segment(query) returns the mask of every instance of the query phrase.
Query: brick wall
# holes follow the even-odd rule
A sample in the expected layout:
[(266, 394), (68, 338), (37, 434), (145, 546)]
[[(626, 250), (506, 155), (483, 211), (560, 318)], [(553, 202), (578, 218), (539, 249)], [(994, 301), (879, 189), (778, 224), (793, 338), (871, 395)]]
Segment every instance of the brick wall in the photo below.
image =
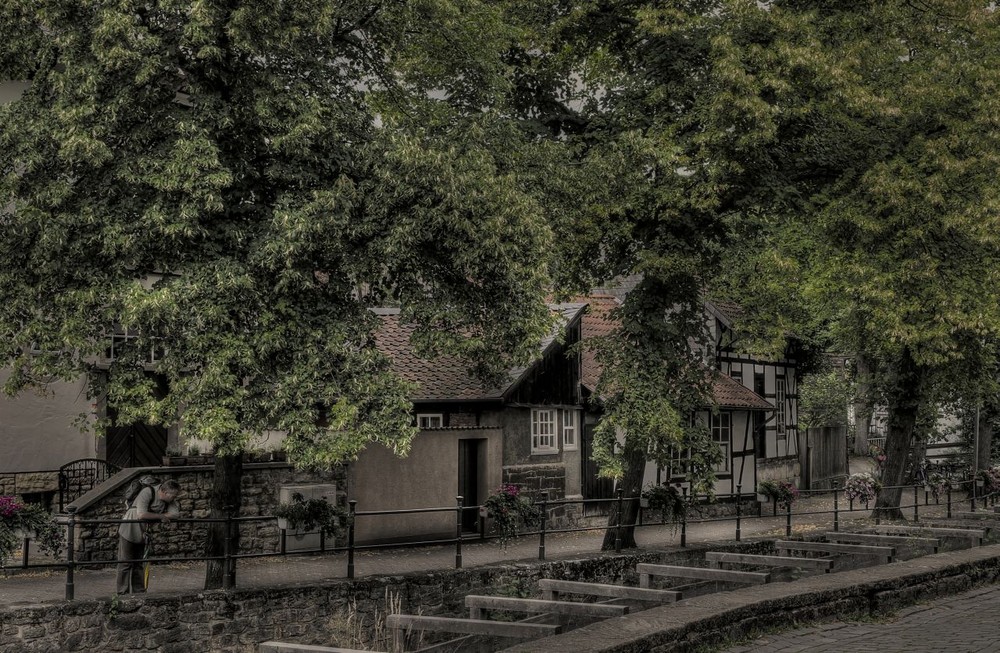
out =
[[(79, 507), (78, 514), (77, 558), (82, 561), (114, 560), (117, 552), (117, 522), (125, 512), (123, 492), (131, 478), (145, 474), (151, 474), (161, 480), (171, 478), (179, 482), (183, 491), (179, 497), (182, 518), (204, 518), (209, 516), (209, 497), (212, 485), (213, 470), (210, 466), (131, 469), (121, 473), (72, 504)], [(285, 463), (244, 464), (242, 484), (243, 503), (239, 516), (246, 517), (272, 515), (277, 504), (280, 486), (289, 484), (336, 483), (342, 489), (339, 501), (344, 501), (346, 483), (344, 471), (310, 472), (297, 470)], [(156, 556), (203, 556), (207, 525), (178, 521), (167, 524), (156, 524), (151, 527)], [(277, 552), (279, 545), (279, 532), (275, 520), (239, 522), (241, 553)], [(107, 523), (87, 523), (89, 520), (100, 520)]]

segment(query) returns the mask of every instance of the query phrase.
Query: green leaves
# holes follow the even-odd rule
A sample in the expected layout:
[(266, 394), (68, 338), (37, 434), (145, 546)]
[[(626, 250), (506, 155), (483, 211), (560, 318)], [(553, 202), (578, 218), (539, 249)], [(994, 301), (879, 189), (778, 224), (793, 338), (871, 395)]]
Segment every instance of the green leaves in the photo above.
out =
[[(526, 179), (527, 142), (502, 114), (508, 70), (497, 50), (517, 37), (493, 5), (441, 0), (382, 4), (323, 1), (253, 4), (219, 1), (95, 4), (53, 0), (17, 2), (1, 20), (18, 28), (20, 51), (2, 45), (0, 62), (32, 83), (22, 98), (0, 109), (0, 203), (14, 208), (0, 220), (0, 333), (14, 346), (2, 362), (16, 368), (6, 389), (11, 392), (86, 371), (123, 423), (135, 420), (180, 425), (186, 435), (211, 441), (221, 454), (247, 449), (264, 431), (281, 430), (295, 462), (322, 466), (354, 457), (371, 440), (403, 453), (413, 435), (406, 387), (373, 344), (377, 321), (367, 308), (389, 301), (421, 324), (419, 344), (427, 350), (458, 353), (485, 379), (525, 362), (550, 324), (544, 298), (549, 227)], [(22, 355), (34, 340), (54, 354)], [(423, 125), (408, 116), (436, 117)]]

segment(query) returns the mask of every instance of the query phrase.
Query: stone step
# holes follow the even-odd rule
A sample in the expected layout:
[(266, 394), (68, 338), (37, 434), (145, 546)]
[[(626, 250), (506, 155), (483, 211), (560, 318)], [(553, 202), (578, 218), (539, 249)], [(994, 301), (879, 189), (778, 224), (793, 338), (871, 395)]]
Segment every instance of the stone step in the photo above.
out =
[(936, 554), (940, 546), (940, 538), (899, 535), (886, 535), (859, 533), (828, 532), (821, 535), (831, 542), (880, 545), (887, 546), (893, 546), (898, 545), (902, 546), (911, 545), (931, 547)]
[(468, 595), (465, 599), (465, 606), (470, 609), (470, 619), (482, 619), (484, 610), (504, 610), (533, 613), (552, 614), (561, 614), (577, 616), (606, 618), (621, 616), (629, 612), (628, 606), (597, 603), (590, 603), (494, 596)]
[(562, 625), (515, 622), (506, 622), (417, 615), (393, 614), (385, 616), (387, 627), (399, 630), (406, 629), (460, 634), (505, 637), (523, 639), (549, 636), (561, 633), (563, 629)]
[(310, 645), (272, 641), (259, 643), (258, 653), (371, 653), (373, 652), (335, 647), (316, 646)]
[(852, 544), (843, 544), (808, 541), (794, 541), (780, 540), (773, 543), (777, 551), (794, 551), (828, 553), (852, 555), (872, 555), (881, 557), (887, 562), (891, 562), (896, 550), (892, 547)]
[(636, 570), (640, 577), (640, 587), (649, 588), (651, 576), (694, 579), (707, 581), (728, 582), (751, 584), (764, 584), (770, 581), (770, 573), (738, 571), (679, 566), (660, 565), (641, 563), (636, 565)]
[(626, 599), (664, 603), (672, 603), (681, 599), (682, 595), (680, 591), (650, 589), (624, 586), (549, 579), (539, 579), (539, 586), (547, 600), (555, 600), (560, 593), (565, 593)]
[(921, 535), (935, 537), (968, 538), (976, 542), (973, 546), (981, 545), (982, 541), (985, 536), (985, 531), (979, 529), (957, 528), (929, 526), (880, 525), (874, 529), (877, 533), (891, 535), (889, 534)]
[(740, 564), (777, 567), (786, 567), (821, 570), (827, 572), (832, 569), (834, 562), (831, 558), (796, 558), (792, 557), (749, 554), (743, 554), (724, 552), (706, 552), (705, 560), (714, 563)]

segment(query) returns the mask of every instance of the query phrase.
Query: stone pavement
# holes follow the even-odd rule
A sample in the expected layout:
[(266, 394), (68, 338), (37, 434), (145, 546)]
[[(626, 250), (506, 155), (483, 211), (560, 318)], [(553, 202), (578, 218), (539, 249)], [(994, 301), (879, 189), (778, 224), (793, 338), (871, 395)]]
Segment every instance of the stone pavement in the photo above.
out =
[[(236, 587), (266, 587), (310, 583), (346, 577), (346, 553), (243, 559), (238, 564)], [(382, 548), (356, 552), (355, 577), (398, 575), (407, 573), (455, 568), (455, 545), (443, 545)], [(57, 570), (49, 572), (0, 574), (0, 608), (61, 600), (65, 595), (65, 571)], [(490, 564), (531, 563), (538, 558), (538, 536), (525, 536), (511, 543), (507, 549), (502, 549), (493, 541), (463, 541), (463, 568)], [(177, 563), (153, 566), (149, 591), (155, 594), (200, 592), (203, 586), (205, 563)], [(590, 531), (549, 534), (546, 538), (546, 558), (550, 560), (599, 556), (604, 529)], [(832, 498), (826, 496), (801, 499), (795, 506), (797, 512), (814, 513), (793, 516), (793, 533), (801, 535), (831, 528), (832, 515), (821, 511), (832, 510)], [(76, 570), (75, 579), (75, 599), (108, 599), (113, 594), (115, 574), (112, 568)], [(735, 521), (727, 519), (688, 524), (687, 545), (735, 540)], [(640, 548), (648, 550), (672, 550), (680, 547), (680, 530), (670, 526), (649, 526), (636, 529), (636, 538)], [(785, 537), (785, 517), (767, 516), (760, 518), (743, 517), (742, 538)], [(871, 523), (868, 512), (860, 509), (852, 513), (841, 513), (841, 528), (846, 529)], [(921, 517), (944, 513), (945, 505), (920, 507)]]
[(846, 623), (836, 622), (758, 638), (746, 644), (724, 649), (724, 653), (840, 653), (846, 651), (870, 650), (882, 653), (967, 653), (1000, 651), (1000, 634), (997, 629), (1000, 618), (1000, 587), (991, 586), (972, 590), (956, 596), (936, 599), (932, 604), (920, 604), (900, 610), (893, 618), (880, 621)]

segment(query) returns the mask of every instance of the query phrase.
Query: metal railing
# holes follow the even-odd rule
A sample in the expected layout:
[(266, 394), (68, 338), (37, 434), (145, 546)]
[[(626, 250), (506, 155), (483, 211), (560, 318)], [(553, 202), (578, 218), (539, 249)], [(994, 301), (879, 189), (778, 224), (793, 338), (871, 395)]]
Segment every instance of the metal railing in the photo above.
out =
[[(182, 524), (225, 523), (223, 555), (177, 556), (152, 556), (146, 559), (78, 560), (75, 551), (76, 532), (79, 527), (137, 522), (142, 520), (80, 519), (71, 505), (63, 518), (66, 529), (66, 560), (34, 564), (29, 561), (27, 539), (22, 548), (21, 569), (65, 569), (65, 600), (74, 600), (76, 570), (89, 567), (103, 567), (124, 563), (165, 563), (215, 561), (224, 561), (223, 587), (229, 589), (235, 586), (235, 568), (237, 560), (323, 553), (345, 553), (347, 558), (346, 578), (355, 578), (355, 556), (358, 551), (429, 545), (451, 544), (455, 547), (454, 568), (463, 566), (463, 543), (495, 539), (485, 533), (485, 519), (480, 517), (479, 532), (473, 535), (463, 532), (463, 511), (481, 506), (463, 506), (463, 497), (458, 496), (454, 506), (398, 510), (360, 511), (356, 500), (348, 501), (346, 544), (329, 547), (324, 537), (320, 536), (320, 548), (288, 552), (285, 543), (288, 534), (281, 529), (276, 552), (236, 552), (233, 543), (235, 530), (243, 523), (277, 520), (274, 516), (237, 517), (230, 507), (223, 518), (178, 518), (170, 521)], [(647, 523), (643, 518), (644, 509), (638, 496), (625, 497), (620, 488), (615, 497), (608, 499), (571, 499), (549, 500), (545, 492), (536, 500), (541, 516), (537, 529), (519, 532), (518, 538), (538, 537), (538, 560), (546, 560), (546, 535), (615, 529), (615, 552), (622, 552), (625, 528), (638, 529), (663, 526), (664, 522)], [(454, 513), (454, 537), (395, 543), (357, 544), (355, 540), (357, 520), (430, 513)], [(802, 518), (829, 514), (832, 531), (839, 531), (841, 518), (846, 513), (871, 511), (877, 525), (885, 512), (912, 510), (913, 522), (919, 522), (920, 492), (924, 492), (923, 505), (930, 506), (932, 492), (923, 485), (891, 486), (885, 489), (901, 489), (900, 506), (882, 508), (856, 505), (849, 499), (845, 509), (841, 503), (841, 488), (835, 483), (831, 490), (800, 491), (800, 496), (832, 496), (833, 510), (794, 511), (791, 503), (785, 505), (783, 513), (786, 538), (791, 536), (795, 517)], [(740, 542), (744, 524), (749, 520), (773, 519), (778, 513), (776, 506), (772, 515), (743, 513), (743, 503), (757, 495), (743, 492), (738, 485), (736, 493), (715, 495), (716, 500), (735, 503), (735, 514), (719, 517), (688, 519), (686, 511), (674, 525), (680, 530), (680, 547), (687, 547), (687, 532), (692, 525), (727, 522), (733, 522), (735, 540)], [(617, 521), (613, 524), (551, 528), (549, 512), (560, 507), (608, 502), (616, 507)], [(975, 512), (978, 505), (996, 504), (1000, 493), (980, 494), (978, 482), (964, 481), (956, 485), (967, 486), (971, 511)], [(638, 502), (636, 524), (623, 523), (625, 502)], [(950, 485), (944, 494), (948, 518), (952, 516), (954, 500)], [(699, 496), (687, 495), (685, 488), (684, 501), (688, 507), (699, 505)], [(912, 491), (912, 503), (903, 503), (907, 489)], [(941, 496), (935, 496), (935, 505), (940, 505)]]

